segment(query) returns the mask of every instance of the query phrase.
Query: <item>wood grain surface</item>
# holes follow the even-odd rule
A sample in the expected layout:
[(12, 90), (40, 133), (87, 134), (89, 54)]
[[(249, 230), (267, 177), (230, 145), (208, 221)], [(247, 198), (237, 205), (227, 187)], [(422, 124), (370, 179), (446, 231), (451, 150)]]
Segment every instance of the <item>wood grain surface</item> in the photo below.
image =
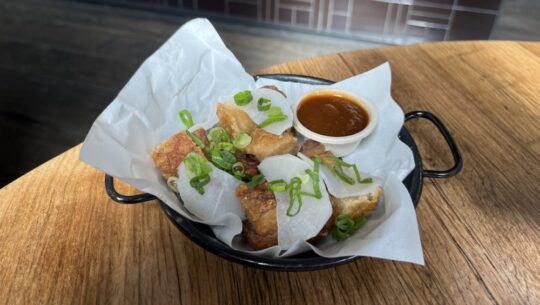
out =
[[(79, 146), (60, 155), (0, 190), (0, 304), (360, 304), (540, 304), (540, 43), (492, 42), (451, 42), (367, 50), (312, 58), (272, 67), (260, 72), (305, 74), (337, 81), (365, 71), (386, 61), (391, 62), (393, 78), (392, 94), (406, 112), (419, 109), (432, 111), (443, 120), (461, 149), (464, 160), (463, 170), (458, 176), (444, 180), (426, 179), (417, 213), (426, 262), (425, 266), (366, 258), (333, 269), (301, 273), (284, 273), (264, 271), (235, 264), (208, 253), (192, 243), (170, 223), (156, 202), (130, 206), (113, 203), (105, 193), (102, 173), (78, 161)], [(451, 157), (442, 138), (428, 122), (416, 121), (407, 124), (421, 150), (425, 168), (442, 169), (451, 165)], [(119, 182), (118, 191), (131, 194), (137, 191)]]

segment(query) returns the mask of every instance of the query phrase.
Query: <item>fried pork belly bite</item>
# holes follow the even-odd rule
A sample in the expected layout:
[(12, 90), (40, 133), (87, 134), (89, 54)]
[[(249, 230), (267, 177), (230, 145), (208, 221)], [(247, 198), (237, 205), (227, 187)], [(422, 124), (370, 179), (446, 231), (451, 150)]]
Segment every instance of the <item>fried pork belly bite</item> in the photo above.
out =
[(320, 156), (324, 164), (331, 166), (333, 166), (335, 162), (334, 157), (335, 157), (331, 152), (326, 150), (323, 144), (313, 140), (307, 138), (304, 142), (301, 148), (300, 147), (300, 152), (310, 158), (312, 158), (316, 156)]
[(350, 218), (354, 220), (364, 217), (366, 217), (372, 213), (376, 209), (378, 201), (382, 193), (382, 187), (377, 187), (375, 193), (369, 193), (364, 195), (341, 198), (337, 198), (333, 196), (330, 196), (330, 200), (331, 200), (334, 207), (334, 211), (336, 215), (345, 214)]
[(262, 129), (255, 129), (251, 134), (252, 140), (250, 144), (245, 148), (245, 152), (253, 155), (260, 161), (261, 161), (268, 157), (277, 155), (288, 154), (296, 155), (299, 148), (299, 144), (297, 138), (293, 136), (292, 132), (289, 130), (285, 131), (282, 135), (278, 136), (267, 132)]
[[(175, 134), (157, 146), (153, 151), (151, 156), (154, 162), (161, 172), (165, 179), (173, 176), (177, 176), (177, 168), (184, 159), (190, 152), (194, 152), (204, 156), (202, 151), (190, 138), (184, 130)], [(204, 135), (204, 129), (199, 129), (194, 133), (201, 134), (201, 130)]]
[(244, 172), (247, 178), (250, 178), (259, 174), (258, 167), (258, 166), (260, 162), (252, 155), (243, 153), (244, 152), (237, 151), (235, 154), (237, 161), (242, 163), (244, 167)]
[(277, 203), (274, 194), (267, 189), (267, 183), (259, 185), (251, 190), (246, 184), (240, 184), (236, 189), (236, 195), (245, 209), (246, 219), (243, 223), (243, 235), (249, 246), (256, 250), (266, 248), (277, 245), (277, 224), (276, 207)]
[[(243, 222), (243, 229), (242, 234), (248, 245), (255, 250), (263, 249), (277, 245), (278, 241), (276, 207), (277, 202), (273, 193), (267, 189), (267, 184), (265, 183), (250, 190), (246, 184), (240, 184), (236, 190), (236, 194), (245, 210), (246, 218)], [(333, 210), (332, 216), (329, 219), (319, 234), (308, 241), (315, 242), (327, 236), (331, 231), (336, 218), (343, 209), (338, 199), (331, 196), (331, 202)]]
[(258, 127), (251, 119), (246, 112), (241, 109), (241, 108), (231, 104), (223, 104), (219, 103), (217, 106), (217, 114), (220, 126), (223, 127), (232, 138), (235, 138), (242, 132), (250, 133)]
[(320, 155), (324, 153), (326, 150), (323, 144), (316, 141), (310, 139), (306, 139), (300, 149), (300, 152), (307, 156), (311, 158), (317, 156), (315, 155)]
[[(338, 198), (331, 195), (330, 196), (334, 210), (333, 218), (337, 217), (337, 215), (344, 214), (355, 220), (365, 216), (368, 216), (377, 206), (378, 201), (382, 193), (382, 187), (377, 187), (375, 192), (362, 195), (342, 198)], [(324, 144), (311, 140), (306, 140), (299, 151), (310, 158), (317, 156), (320, 156), (323, 162), (329, 166), (333, 166), (335, 156), (330, 152), (325, 150)]]
[(263, 235), (257, 234), (255, 230), (253, 229), (252, 225), (249, 221), (245, 220), (243, 223), (243, 229), (242, 234), (247, 243), (251, 248), (255, 250), (259, 250), (271, 247), (277, 245), (278, 241), (277, 236), (277, 225), (275, 230), (272, 234)]
[(254, 156), (260, 161), (270, 156), (285, 154), (289, 153), (294, 155), (298, 152), (299, 146), (297, 139), (290, 130), (285, 131), (282, 135), (278, 136), (268, 132), (258, 127), (250, 118), (247, 113), (237, 106), (229, 104), (218, 104), (217, 109), (217, 114), (220, 126), (224, 128), (234, 139), (242, 132), (246, 132), (252, 137), (252, 141), (243, 151)]

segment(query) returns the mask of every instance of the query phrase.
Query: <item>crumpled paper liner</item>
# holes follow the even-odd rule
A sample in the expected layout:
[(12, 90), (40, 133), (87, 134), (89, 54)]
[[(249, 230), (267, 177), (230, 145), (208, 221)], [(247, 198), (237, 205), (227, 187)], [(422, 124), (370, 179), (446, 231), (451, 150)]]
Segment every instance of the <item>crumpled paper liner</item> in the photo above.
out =
[[(178, 118), (178, 111), (183, 108), (189, 109), (195, 122), (215, 122), (215, 104), (228, 98), (240, 90), (251, 89), (265, 85), (275, 85), (287, 94), (291, 104), (304, 93), (318, 86), (285, 82), (262, 78), (255, 82), (225, 45), (207, 19), (194, 19), (183, 26), (162, 46), (144, 62), (114, 100), (95, 121), (86, 138), (80, 153), (81, 160), (145, 192), (153, 194), (181, 215), (193, 221), (200, 222), (185, 209), (174, 193), (170, 191), (150, 157), (152, 151), (158, 144), (183, 128)], [(409, 194), (401, 181), (414, 169), (414, 160), (411, 150), (396, 137), (404, 121), (403, 112), (390, 95), (391, 73), (389, 64), (385, 63), (369, 71), (329, 86), (350, 91), (371, 101), (378, 112), (379, 122), (373, 134), (363, 141), (355, 152), (344, 158), (348, 162), (356, 163), (360, 171), (384, 178), (383, 196), (378, 207), (365, 225), (346, 241), (336, 242), (329, 237), (313, 245), (303, 241), (286, 251), (281, 251), (278, 246), (258, 251), (251, 251), (241, 237), (242, 224), (238, 216), (228, 213), (209, 224), (218, 238), (233, 248), (263, 256), (278, 257), (288, 256), (311, 249), (325, 258), (356, 255), (410, 262), (420, 264), (424, 263), (415, 211)]]

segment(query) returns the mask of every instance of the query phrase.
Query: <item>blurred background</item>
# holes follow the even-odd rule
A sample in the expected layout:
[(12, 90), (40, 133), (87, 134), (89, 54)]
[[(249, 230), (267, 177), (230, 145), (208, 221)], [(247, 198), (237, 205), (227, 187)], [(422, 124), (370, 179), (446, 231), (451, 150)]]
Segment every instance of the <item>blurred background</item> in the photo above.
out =
[(2, 145), (0, 163), (0, 187), (62, 152), (82, 142), (93, 121), (115, 96), (142, 62), (186, 21), (194, 17), (207, 17), (212, 21), (227, 45), (250, 72), (283, 62), (305, 57), (350, 50), (434, 41), (483, 39), (524, 40), (540, 41), (540, 0), (235, 0), (89, 0), (85, 1), (17, 0), (1, 0), (0, 6), (0, 141)]

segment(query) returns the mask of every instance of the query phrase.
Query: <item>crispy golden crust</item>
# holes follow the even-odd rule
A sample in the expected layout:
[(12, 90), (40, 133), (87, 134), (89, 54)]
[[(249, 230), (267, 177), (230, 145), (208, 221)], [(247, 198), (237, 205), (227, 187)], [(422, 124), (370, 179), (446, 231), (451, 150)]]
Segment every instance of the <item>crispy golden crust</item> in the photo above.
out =
[(242, 234), (244, 238), (250, 247), (256, 250), (264, 249), (278, 244), (277, 234), (277, 230), (271, 234), (261, 235), (257, 234), (253, 229), (249, 221), (243, 221), (243, 229)]
[(251, 133), (257, 126), (251, 119), (247, 113), (238, 107), (230, 104), (217, 104), (217, 114), (220, 126), (224, 128), (234, 140), (241, 132)]
[(284, 154), (288, 154), (296, 155), (299, 149), (299, 144), (297, 138), (293, 136), (292, 132), (289, 130), (285, 131), (282, 135), (278, 136), (270, 133), (262, 129), (255, 129), (251, 134), (252, 140), (250, 144), (245, 148), (245, 152), (254, 155), (260, 162), (267, 157)]
[(356, 220), (362, 217), (367, 216), (373, 212), (376, 209), (378, 201), (382, 193), (382, 188), (378, 186), (375, 192), (359, 196), (355, 196), (342, 198), (338, 198), (331, 196), (330, 197), (336, 213), (337, 211), (337, 215), (342, 214), (348, 215), (351, 219)]
[(151, 156), (154, 162), (161, 172), (163, 176), (167, 179), (172, 176), (177, 176), (177, 168), (183, 160), (190, 152), (194, 152), (203, 155), (203, 153), (200, 148), (195, 145), (185, 131), (182, 131), (177, 133), (157, 146), (153, 151)]
[(277, 231), (276, 200), (274, 194), (266, 188), (268, 184), (264, 183), (252, 189), (248, 188), (247, 184), (240, 184), (236, 189), (236, 194), (245, 210), (247, 220), (244, 221), (244, 236), (249, 245), (254, 249), (262, 249), (277, 244)]
[(331, 168), (335, 162), (334, 158), (336, 157), (329, 151), (325, 151), (324, 145), (316, 141), (309, 139), (305, 141), (299, 151), (308, 157), (312, 158), (316, 156), (320, 156), (323, 163)]
[(276, 200), (274, 194), (267, 189), (267, 184), (265, 183), (259, 185), (253, 189), (248, 188), (247, 184), (243, 183), (236, 188), (236, 194), (245, 210), (247, 219), (252, 225), (254, 231), (259, 234), (266, 234), (270, 232), (276, 231), (277, 227), (276, 208)]
[(307, 156), (311, 158), (321, 154), (325, 152), (325, 148), (323, 144), (316, 141), (310, 139), (306, 139), (302, 145), (300, 149), (300, 152)]

